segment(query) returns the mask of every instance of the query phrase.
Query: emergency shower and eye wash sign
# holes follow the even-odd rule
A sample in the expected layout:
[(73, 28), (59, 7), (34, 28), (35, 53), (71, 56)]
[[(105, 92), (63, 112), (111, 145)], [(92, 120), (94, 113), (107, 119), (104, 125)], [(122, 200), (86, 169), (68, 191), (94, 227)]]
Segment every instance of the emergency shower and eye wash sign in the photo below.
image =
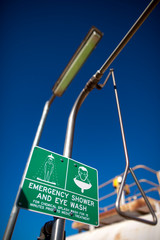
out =
[(74, 160), (49, 151), (39, 147), (35, 147), (32, 156), (19, 197), (18, 202), (17, 201), (18, 206), (29, 210), (41, 213), (59, 217), (98, 226), (99, 222), (98, 195), (98, 174), (96, 169), (89, 167)]

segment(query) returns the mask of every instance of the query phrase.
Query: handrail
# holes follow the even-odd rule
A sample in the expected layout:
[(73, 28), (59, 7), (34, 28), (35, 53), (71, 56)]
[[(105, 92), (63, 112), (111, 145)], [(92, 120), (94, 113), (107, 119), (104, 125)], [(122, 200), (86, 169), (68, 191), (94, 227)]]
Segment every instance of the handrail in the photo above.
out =
[[(148, 193), (154, 191), (158, 191), (159, 188), (160, 190), (160, 187), (156, 187), (148, 189), (147, 190), (143, 192)], [(131, 198), (137, 197), (142, 195), (140, 194), (142, 193), (138, 193), (125, 199), (127, 201)]]
[(112, 192), (111, 193), (104, 196), (100, 198), (99, 197), (99, 201), (101, 201), (110, 197), (116, 194), (117, 193), (116, 190)]
[[(155, 173), (153, 174), (157, 174), (159, 172), (151, 168), (144, 165), (137, 165), (131, 169), (136, 170), (142, 168), (149, 171), (150, 172)], [(114, 178), (111, 179), (105, 182), (100, 185), (99, 184), (99, 189), (100, 189), (109, 184), (113, 182)], [(123, 176), (124, 172), (120, 174), (117, 175), (119, 176)]]
[[(156, 187), (160, 187), (158, 186), (160, 185), (153, 182), (146, 179), (140, 179), (139, 182), (143, 182), (147, 183)], [(136, 183), (134, 182), (130, 184), (129, 183), (129, 187), (132, 187), (136, 185)]]
[(157, 174), (158, 171), (155, 170), (144, 165), (137, 165), (131, 169), (135, 170), (141, 168), (142, 168), (151, 172)]
[[(115, 202), (111, 204), (103, 207), (99, 207), (99, 210), (102, 211), (107, 211), (105, 210), (113, 207), (115, 207)], [(141, 193), (140, 193), (133, 195), (128, 197), (128, 198), (125, 199), (125, 201), (131, 202), (131, 199), (134, 199), (135, 201), (135, 197), (137, 197), (141, 196)], [(155, 187), (148, 189), (145, 191), (143, 192), (147, 193), (155, 191), (159, 191), (157, 190), (160, 189), (160, 187)], [(104, 200), (103, 198), (101, 201)]]
[[(139, 179), (139, 182), (144, 182), (156, 187), (157, 191), (160, 187), (159, 184), (157, 184), (153, 182), (146, 179)], [(99, 198), (99, 201), (102, 201), (118, 193), (117, 192), (116, 190), (104, 196)], [(130, 188), (137, 185), (136, 184), (134, 181), (133, 183), (132, 183), (128, 185), (129, 187)], [(146, 191), (144, 191), (146, 194), (147, 189)], [(136, 195), (137, 194), (133, 195), (136, 196)]]

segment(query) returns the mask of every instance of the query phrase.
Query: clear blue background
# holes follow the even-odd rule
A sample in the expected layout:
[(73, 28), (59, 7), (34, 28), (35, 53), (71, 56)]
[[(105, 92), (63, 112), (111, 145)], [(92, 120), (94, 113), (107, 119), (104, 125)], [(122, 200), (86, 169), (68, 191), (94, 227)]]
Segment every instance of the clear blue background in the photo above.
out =
[[(85, 0), (77, 1), (67, 0), (2, 0), (0, 4), (0, 25), (1, 29), (0, 46), (0, 108), (1, 112), (0, 123), (0, 144), (1, 164), (0, 185), (1, 191), (0, 204), (1, 208), (0, 233), (1, 239), (5, 230), (21, 179), (37, 128), (45, 102), (49, 99), (52, 94), (51, 89), (75, 51), (93, 24), (105, 34), (101, 41), (67, 90), (61, 98), (56, 98), (50, 110), (39, 145), (44, 148), (62, 154), (68, 117), (73, 104), (81, 90), (90, 77), (99, 69), (146, 7), (149, 1), (140, 0), (101, 0), (97, 1)], [(159, 106), (160, 100), (159, 92), (160, 86), (159, 64), (160, 48), (160, 4), (159, 4), (110, 67), (114, 68), (127, 144), (130, 161), (132, 167), (138, 164), (144, 164), (156, 170), (160, 170), (160, 148), (159, 144), (160, 128), (160, 110)], [(76, 122), (72, 158), (99, 170), (99, 184), (104, 182), (124, 171), (125, 161), (112, 80), (110, 79), (103, 91), (93, 90), (83, 104), (78, 114)], [(21, 209), (17, 222), (12, 240), (24, 239), (35, 239), (39, 235), (40, 229), (46, 221), (52, 220), (52, 217), (27, 211)], [(71, 221), (66, 221), (66, 236), (77, 232), (71, 228)], [(102, 80), (107, 76), (107, 71)]]

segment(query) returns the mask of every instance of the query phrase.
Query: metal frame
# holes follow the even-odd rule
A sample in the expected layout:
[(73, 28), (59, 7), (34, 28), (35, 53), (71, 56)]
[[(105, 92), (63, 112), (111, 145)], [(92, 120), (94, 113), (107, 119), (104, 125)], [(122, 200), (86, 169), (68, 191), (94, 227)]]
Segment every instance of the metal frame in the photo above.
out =
[[(98, 88), (101, 89), (101, 85), (99, 84), (98, 86), (98, 83), (105, 72), (111, 64), (121, 51), (136, 32), (159, 2), (160, 0), (152, 0), (135, 23), (122, 40), (117, 47), (112, 53), (103, 65), (91, 78), (87, 83), (85, 87), (81, 92), (75, 102), (71, 111), (68, 121), (64, 149), (64, 156), (69, 157), (71, 157), (72, 153), (73, 142), (74, 134), (75, 123), (78, 112), (82, 104), (88, 95), (94, 88)], [(65, 219), (59, 219), (61, 218), (57, 219), (53, 225), (51, 240), (63, 240), (63, 233), (60, 231), (64, 231), (65, 221)]]
[[(152, 0), (150, 3), (135, 23), (119, 44), (106, 61), (103, 65), (96, 73), (88, 82), (78, 97), (74, 105), (69, 118), (66, 136), (64, 150), (64, 156), (71, 157), (73, 141), (74, 131), (75, 122), (78, 111), (86, 97), (87, 97), (90, 91), (95, 88), (100, 80), (104, 73), (124, 47), (136, 32), (159, 2), (160, 0)], [(19, 209), (16, 205), (17, 200), (22, 184), (24, 180), (25, 173), (27, 168), (26, 167), (24, 172), (20, 186), (16, 198), (8, 223), (5, 233), (2, 240), (10, 240), (13, 232), (17, 217), (18, 217)], [(50, 106), (56, 96), (53, 95), (50, 101), (46, 102), (43, 112), (41, 120), (35, 138), (28, 160), (28, 164), (29, 163), (32, 151), (34, 146), (38, 144), (42, 131), (46, 117), (48, 113)], [(65, 220), (58, 218), (53, 225), (51, 240), (62, 240), (64, 236), (64, 232)], [(131, 168), (127, 165), (124, 177), (122, 182), (124, 183), (129, 169), (130, 170), (134, 178), (134, 174)], [(118, 204), (119, 203), (121, 195), (120, 193), (118, 200)], [(119, 212), (122, 214), (120, 210), (117, 206)], [(122, 187), (120, 191), (121, 194)]]

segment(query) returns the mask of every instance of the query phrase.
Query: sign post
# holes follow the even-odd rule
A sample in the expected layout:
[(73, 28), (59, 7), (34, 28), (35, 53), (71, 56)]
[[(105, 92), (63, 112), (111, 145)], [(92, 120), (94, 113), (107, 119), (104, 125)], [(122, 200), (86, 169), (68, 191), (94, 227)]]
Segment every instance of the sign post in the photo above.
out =
[(54, 100), (56, 96), (62, 96), (62, 95), (66, 89), (80, 69), (91, 53), (93, 51), (100, 40), (103, 34), (96, 28), (92, 27), (78, 48), (69, 62), (57, 81), (56, 82), (52, 90), (53, 94), (50, 99), (50, 100), (46, 102), (44, 108), (40, 121), (32, 146), (22, 178), (16, 197), (10, 216), (5, 232), (3, 238), (3, 240), (10, 240), (12, 236), (17, 219), (19, 213), (19, 209), (17, 206), (17, 200), (22, 187), (22, 184), (26, 175), (26, 171), (30, 162), (30, 158), (32, 154), (34, 147), (39, 144), (39, 142), (45, 122), (47, 116), (51, 105)]
[(100, 225), (99, 224), (98, 189), (98, 174), (96, 169), (89, 167), (74, 160), (46, 150), (39, 147), (35, 147), (30, 162), (17, 204), (19, 208), (20, 207), (33, 211), (58, 217), (62, 218), (76, 221), (96, 226)]

